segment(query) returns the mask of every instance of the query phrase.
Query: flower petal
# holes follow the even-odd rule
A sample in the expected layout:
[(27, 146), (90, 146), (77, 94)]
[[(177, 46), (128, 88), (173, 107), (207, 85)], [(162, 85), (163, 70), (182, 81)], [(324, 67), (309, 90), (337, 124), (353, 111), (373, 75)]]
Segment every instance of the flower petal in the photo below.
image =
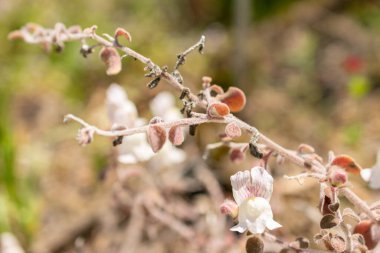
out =
[(266, 222), (266, 227), (270, 230), (276, 229), (282, 227), (282, 225), (272, 219), (267, 219)]
[(251, 222), (248, 220), (246, 221), (248, 225), (248, 230), (253, 234), (260, 234), (264, 232), (265, 230), (265, 223), (266, 223), (264, 219), (258, 219), (253, 222)]
[(230, 177), (233, 192), (233, 196), (237, 204), (240, 205), (243, 201), (251, 196), (247, 186), (251, 186), (251, 180), (250, 173), (247, 169), (246, 171), (240, 171)]
[(249, 190), (251, 190), (254, 196), (258, 197), (262, 197), (269, 201), (273, 191), (273, 177), (262, 167), (257, 166), (251, 169), (251, 176), (252, 184), (253, 188)]
[(367, 168), (362, 170), (361, 170), (360, 174), (362, 178), (364, 181), (368, 182), (370, 181), (372, 169)]
[(242, 223), (240, 223), (236, 225), (233, 227), (229, 229), (232, 231), (238, 232), (240, 233), (244, 233), (247, 229), (246, 224)]

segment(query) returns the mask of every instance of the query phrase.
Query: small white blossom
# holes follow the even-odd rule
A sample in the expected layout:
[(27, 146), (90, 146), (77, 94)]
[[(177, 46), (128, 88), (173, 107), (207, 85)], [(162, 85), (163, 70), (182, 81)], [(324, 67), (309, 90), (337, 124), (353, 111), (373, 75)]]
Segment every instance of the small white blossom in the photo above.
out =
[(152, 111), (153, 115), (161, 117), (164, 121), (171, 121), (175, 120), (183, 118), (182, 117), (182, 116), (179, 109), (176, 107), (175, 103), (175, 99), (173, 95), (169, 92), (164, 91), (157, 94), (154, 99), (150, 102), (150, 110)]
[(273, 178), (263, 167), (253, 167), (250, 172), (248, 170), (236, 173), (235, 175), (231, 176), (231, 183), (233, 192), (233, 196), (239, 208), (238, 217), (239, 224), (231, 228), (232, 231), (236, 231), (242, 233), (248, 229), (252, 234), (260, 234), (264, 232), (266, 228), (270, 230), (281, 227), (280, 224), (273, 220), (273, 214), (269, 202), (273, 189)]
[(375, 190), (380, 189), (380, 150), (378, 150), (377, 155), (376, 163), (374, 164), (372, 168), (368, 168), (361, 170), (360, 174), (364, 181), (368, 182), (368, 184), (370, 188)]
[(127, 93), (124, 90), (120, 85), (113, 83), (107, 90), (107, 103), (108, 115), (111, 122), (115, 124), (129, 128), (130, 127), (134, 127), (135, 123), (138, 118), (138, 115), (136, 107), (134, 103), (128, 99)]
[[(109, 119), (115, 125), (123, 126), (127, 128), (137, 127), (145, 124), (145, 120), (138, 117), (138, 113), (135, 104), (129, 100), (127, 94), (121, 86), (117, 84), (111, 84), (107, 91), (107, 104)], [(134, 135), (124, 137), (122, 144), (117, 146), (119, 154), (118, 159), (119, 162), (125, 164), (135, 164), (139, 162), (147, 161), (153, 157), (154, 153), (147, 142), (145, 134), (136, 134)]]

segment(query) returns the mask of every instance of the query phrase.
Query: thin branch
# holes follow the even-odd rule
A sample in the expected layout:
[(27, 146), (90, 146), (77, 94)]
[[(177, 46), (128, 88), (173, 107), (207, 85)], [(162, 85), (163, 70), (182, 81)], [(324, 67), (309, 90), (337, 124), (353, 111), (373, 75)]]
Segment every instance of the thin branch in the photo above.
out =
[(353, 191), (346, 187), (339, 189), (339, 193), (340, 193), (346, 197), (354, 206), (358, 208), (368, 216), (368, 218), (374, 221), (378, 221), (379, 220), (367, 204), (367, 203), (357, 196)]
[(205, 45), (205, 37), (206, 36), (202, 35), (199, 41), (192, 46), (188, 48), (188, 49), (177, 55), (177, 59), (178, 58), (174, 68), (174, 70), (177, 70), (180, 66), (184, 64), (186, 57), (189, 54), (197, 48), (198, 48), (200, 53), (202, 53), (202, 51)]
[(285, 248), (289, 248), (294, 250), (298, 253), (329, 253), (330, 251), (321, 250), (313, 249), (304, 249), (295, 247), (291, 245), (291, 244), (280, 239), (276, 236), (268, 232), (265, 232), (261, 235), (268, 240), (284, 246)]

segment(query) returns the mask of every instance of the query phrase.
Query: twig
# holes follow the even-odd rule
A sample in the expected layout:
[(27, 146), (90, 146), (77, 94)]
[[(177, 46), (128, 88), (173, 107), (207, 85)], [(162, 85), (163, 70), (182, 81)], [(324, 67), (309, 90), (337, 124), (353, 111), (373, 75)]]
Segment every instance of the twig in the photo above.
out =
[(145, 217), (143, 207), (143, 195), (141, 194), (135, 198), (129, 219), (129, 223), (125, 232), (125, 240), (121, 246), (119, 252), (122, 253), (130, 252), (134, 252), (138, 251), (137, 249), (142, 237), (145, 221)]
[(153, 217), (170, 228), (176, 231), (181, 236), (187, 240), (190, 241), (194, 238), (195, 234), (193, 230), (189, 227), (178, 220), (174, 217), (167, 213), (160, 210), (156, 207), (155, 206), (148, 203), (145, 203), (147, 210), (150, 214)]
[(177, 55), (178, 60), (177, 61), (175, 65), (174, 70), (178, 70), (179, 66), (183, 65), (185, 61), (186, 56), (197, 48), (199, 48), (199, 52), (202, 53), (202, 51), (205, 45), (205, 37), (203, 34), (200, 39), (197, 43), (190, 47), (188, 49)]
[(339, 189), (339, 193), (340, 193), (346, 197), (354, 206), (358, 208), (368, 216), (368, 218), (374, 221), (378, 221), (379, 220), (375, 215), (366, 202), (361, 199), (353, 192), (349, 188), (345, 187)]
[(330, 251), (319, 250), (315, 249), (303, 249), (295, 247), (284, 241), (280, 239), (276, 236), (268, 232), (265, 232), (261, 235), (265, 238), (271, 241), (284, 246), (285, 248), (289, 248), (294, 250), (298, 253), (329, 253)]

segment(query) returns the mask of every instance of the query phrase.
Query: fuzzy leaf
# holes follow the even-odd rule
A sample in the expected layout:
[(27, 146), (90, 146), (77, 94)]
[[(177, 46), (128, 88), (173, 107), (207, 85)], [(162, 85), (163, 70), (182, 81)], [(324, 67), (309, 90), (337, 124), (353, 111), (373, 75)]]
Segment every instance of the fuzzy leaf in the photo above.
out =
[(232, 123), (227, 124), (225, 128), (225, 132), (228, 137), (233, 138), (240, 137), (242, 133), (241, 134), (241, 130), (240, 127), (234, 122), (230, 122)]
[(246, 97), (243, 91), (240, 89), (236, 87), (228, 87), (230, 88), (226, 92), (222, 94), (217, 96), (217, 98), (228, 106), (231, 112), (236, 112), (241, 111), (244, 107), (246, 103)]
[(335, 251), (340, 253), (345, 251), (346, 247), (346, 243), (344, 239), (340, 236), (336, 235), (330, 239), (330, 243), (333, 248)]
[(334, 227), (338, 225), (339, 223), (339, 222), (335, 216), (331, 214), (324, 215), (320, 222), (320, 227), (323, 229), (329, 229)]
[(230, 113), (230, 110), (228, 106), (224, 103), (217, 102), (208, 106), (207, 111), (208, 116), (212, 117), (213, 118), (218, 118), (226, 116)]
[(130, 43), (132, 40), (132, 38), (129, 32), (124, 29), (119, 27), (119, 29), (118, 27), (115, 31), (115, 35), (114, 36), (117, 41), (117, 39), (120, 35), (121, 36), (125, 37)]
[(147, 136), (148, 142), (150, 145), (154, 153), (158, 152), (163, 146), (165, 144), (166, 140), (166, 131), (163, 127), (156, 125), (150, 125), (147, 132)]
[(115, 48), (109, 47), (103, 47), (100, 52), (100, 57), (103, 62), (106, 66), (107, 70), (106, 71), (107, 75), (114, 75), (118, 74), (121, 70), (122, 66), (121, 62), (121, 58), (118, 52)]
[(182, 144), (184, 140), (184, 136), (182, 128), (179, 126), (173, 126), (169, 131), (169, 139), (172, 144), (176, 146), (177, 146)]

